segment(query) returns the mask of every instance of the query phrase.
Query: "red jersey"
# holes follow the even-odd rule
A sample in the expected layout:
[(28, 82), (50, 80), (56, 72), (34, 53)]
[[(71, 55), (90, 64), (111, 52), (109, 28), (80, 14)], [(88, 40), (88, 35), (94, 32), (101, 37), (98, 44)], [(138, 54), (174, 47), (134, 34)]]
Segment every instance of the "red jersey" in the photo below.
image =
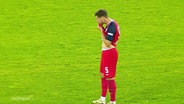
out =
[[(110, 49), (104, 50), (102, 49), (101, 63), (100, 68), (100, 73), (103, 73), (105, 79), (106, 78), (111, 78), (115, 77), (116, 73), (116, 68), (118, 57), (118, 53), (116, 49), (117, 48), (112, 48)], [(111, 44), (116, 47), (116, 45), (120, 35), (120, 32), (118, 24), (113, 20), (108, 24), (107, 25), (104, 29), (103, 26), (100, 24), (99, 23), (100, 28), (101, 26), (103, 30), (102, 31), (104, 35), (107, 40), (111, 41)], [(103, 42), (102, 46), (104, 44)]]

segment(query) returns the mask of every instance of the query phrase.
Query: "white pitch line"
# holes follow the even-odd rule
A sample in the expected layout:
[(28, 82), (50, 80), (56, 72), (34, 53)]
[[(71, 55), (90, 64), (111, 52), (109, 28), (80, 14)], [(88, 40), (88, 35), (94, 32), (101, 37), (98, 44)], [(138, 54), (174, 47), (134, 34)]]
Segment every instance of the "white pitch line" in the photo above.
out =
[(19, 96), (11, 97), (11, 100), (18, 101), (27, 101), (32, 99), (33, 97), (33, 95), (28, 95), (30, 96)]

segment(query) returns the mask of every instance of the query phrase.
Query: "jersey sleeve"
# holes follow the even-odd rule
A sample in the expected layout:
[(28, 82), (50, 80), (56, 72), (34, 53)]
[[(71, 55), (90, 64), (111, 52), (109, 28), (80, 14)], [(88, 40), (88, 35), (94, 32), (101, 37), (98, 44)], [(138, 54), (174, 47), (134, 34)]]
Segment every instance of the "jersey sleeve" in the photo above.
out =
[(114, 37), (114, 35), (116, 31), (116, 27), (114, 22), (111, 22), (107, 30), (107, 32), (106, 39), (112, 42), (112, 41)]
[(116, 27), (114, 22), (111, 22), (108, 28), (107, 32), (106, 39), (112, 42), (114, 37), (114, 35), (116, 31)]

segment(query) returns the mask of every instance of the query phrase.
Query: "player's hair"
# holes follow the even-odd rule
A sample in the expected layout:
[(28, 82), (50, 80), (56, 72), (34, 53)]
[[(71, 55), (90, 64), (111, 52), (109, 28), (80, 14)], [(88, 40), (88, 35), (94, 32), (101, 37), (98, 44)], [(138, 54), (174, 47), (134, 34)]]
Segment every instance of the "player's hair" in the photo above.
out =
[(106, 10), (101, 9), (99, 10), (95, 13), (95, 16), (100, 17), (98, 18), (102, 17), (106, 17), (107, 19), (108, 15), (108, 14)]

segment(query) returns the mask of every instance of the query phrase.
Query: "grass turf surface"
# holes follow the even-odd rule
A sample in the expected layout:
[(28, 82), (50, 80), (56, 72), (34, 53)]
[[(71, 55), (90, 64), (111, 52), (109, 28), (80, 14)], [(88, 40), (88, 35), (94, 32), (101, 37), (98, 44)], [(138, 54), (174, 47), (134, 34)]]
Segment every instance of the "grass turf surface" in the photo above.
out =
[(121, 36), (117, 47), (119, 51), (119, 59), (117, 69), (117, 104), (183, 104), (184, 87), (184, 73), (183, 69), (184, 55), (184, 27), (183, 0), (122, 0), (116, 0), (112, 1), (108, 0), (100, 1), (96, 0), (92, 1), (88, 0), (84, 1), (80, 0), (70, 0), (66, 1), (62, 0), (6, 0), (0, 2), (0, 90), (0, 104), (59, 104), (63, 103), (68, 104), (91, 104), (91, 101), (99, 98), (100, 94), (99, 64), (101, 49), (101, 40), (94, 14), (99, 8), (105, 8), (109, 13), (110, 17), (114, 18), (119, 24), (121, 28)]

